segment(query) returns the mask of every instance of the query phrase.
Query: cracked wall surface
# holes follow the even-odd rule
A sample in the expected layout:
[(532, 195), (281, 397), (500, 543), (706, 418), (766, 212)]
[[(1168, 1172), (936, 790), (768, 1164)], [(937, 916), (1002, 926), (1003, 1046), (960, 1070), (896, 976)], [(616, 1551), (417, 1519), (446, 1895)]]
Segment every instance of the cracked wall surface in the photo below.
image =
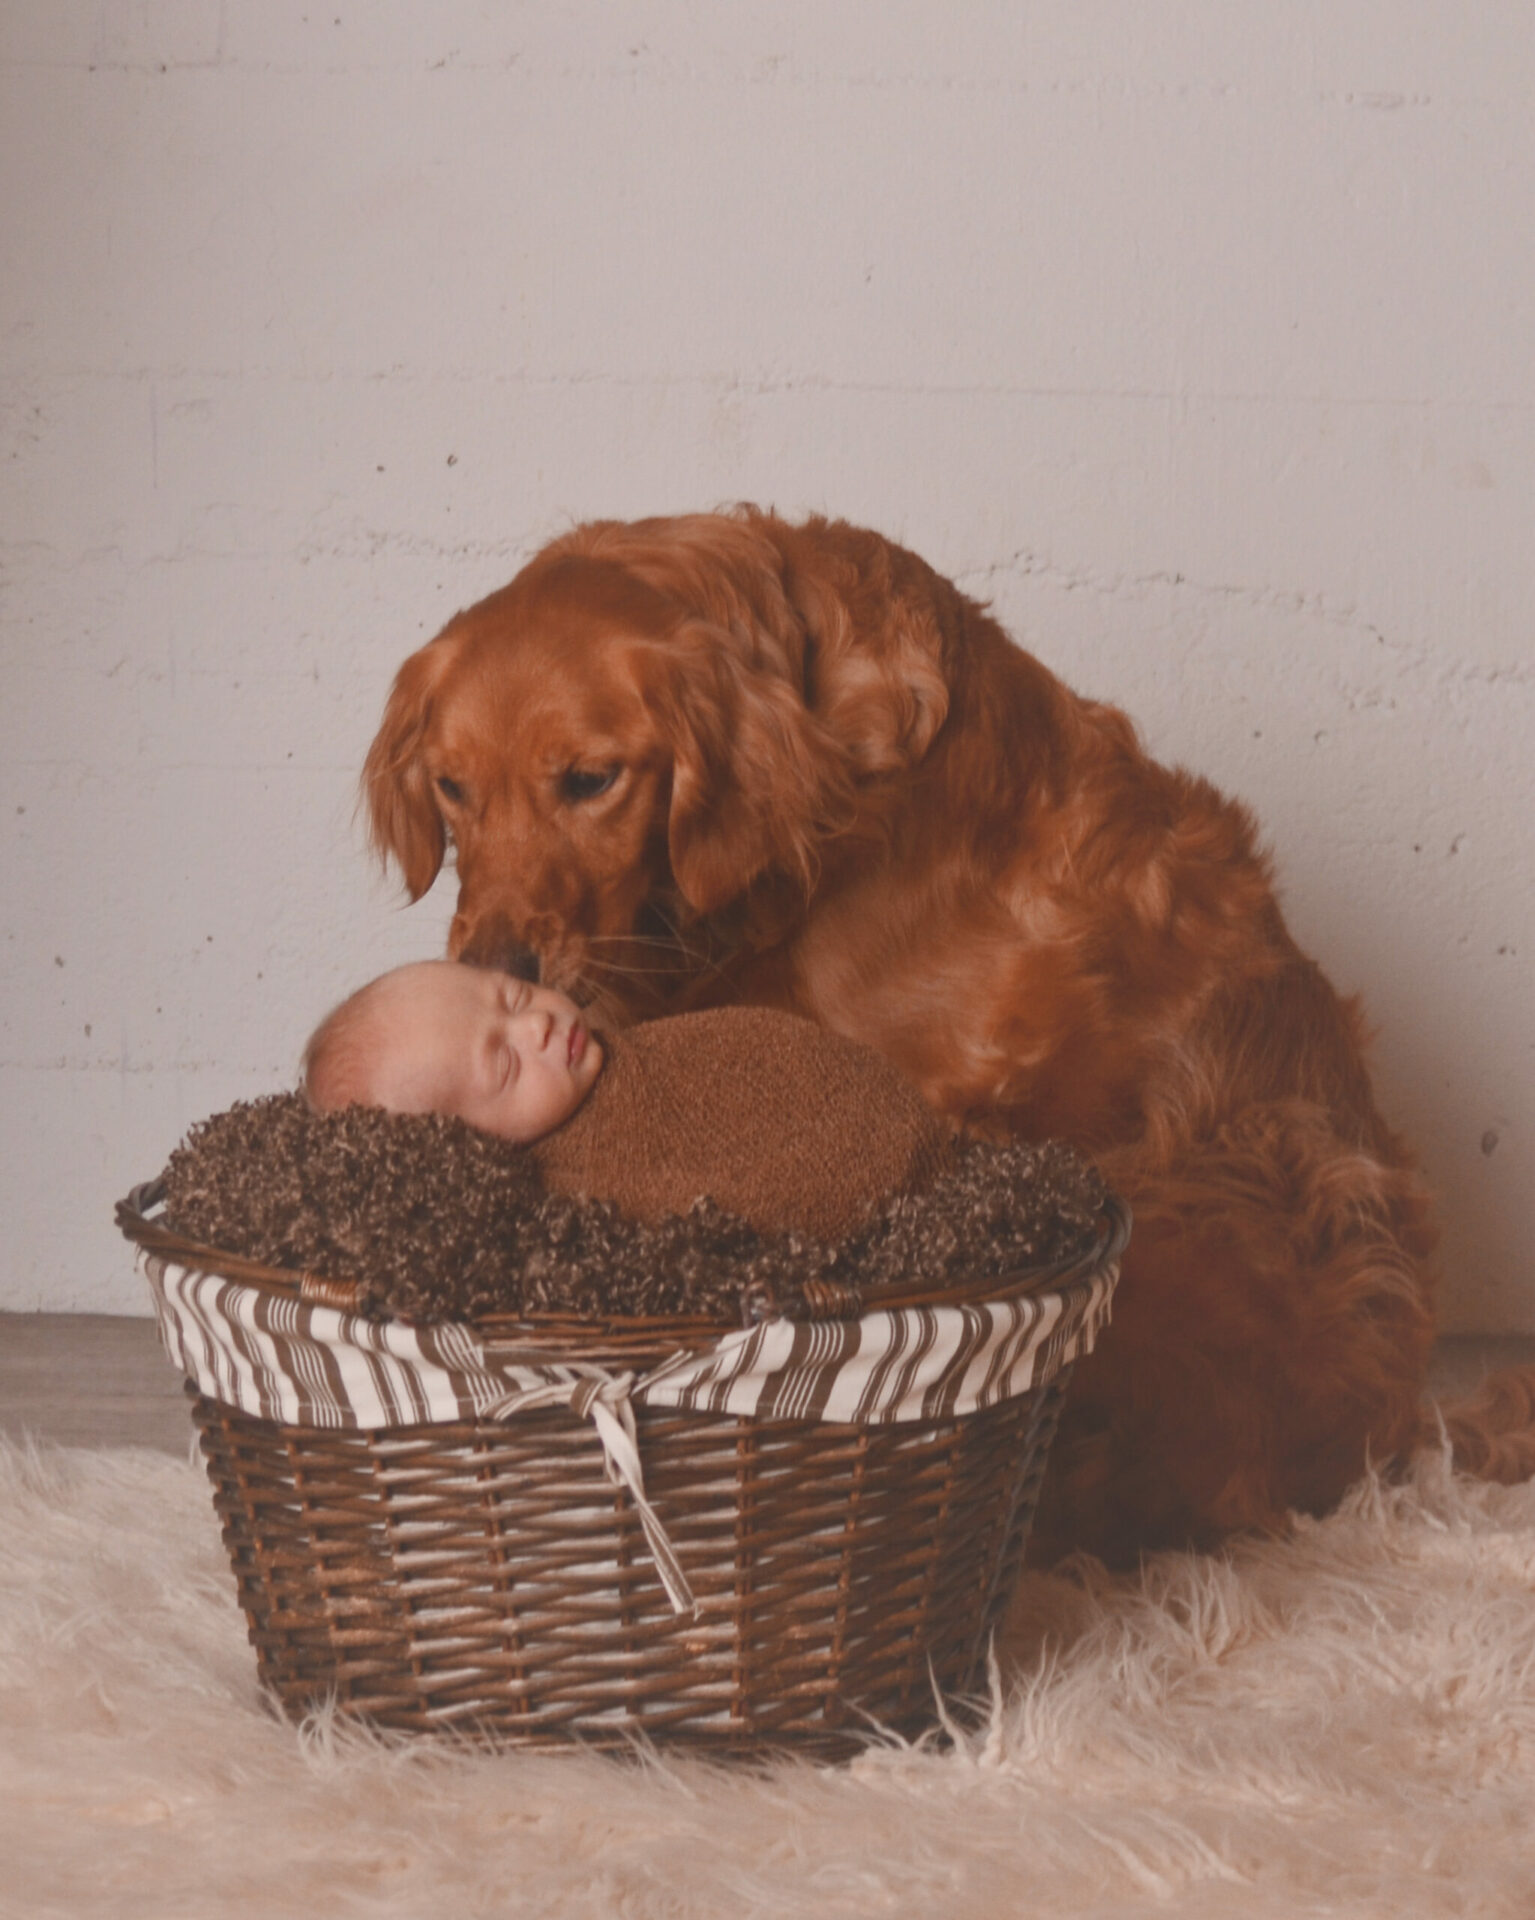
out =
[(1535, 778), (1535, 235), (1535, 26), (1518, 7), (1305, 1), (1281, 8), (985, 0), (957, 9), (820, 0), (699, 9), (683, 0), (395, 8), (238, 0), (13, 0), (0, 14), (0, 830), (0, 1094), (4, 1111), (2, 1308), (146, 1309), (109, 1211), (201, 1115), (291, 1081), (304, 1033), (334, 997), (384, 965), (438, 949), (450, 907), (442, 887), (412, 910), (371, 866), (354, 813), (356, 773), (400, 657), (574, 517), (676, 510), (742, 498), (871, 522), (957, 577), (1074, 686), (1128, 707), (1154, 747), (1245, 796), (1265, 823), (1294, 931), (1374, 1021), (1380, 1096), (1442, 1195), (1445, 1322), (1467, 1330), (1535, 1330), (1535, 912), (1530, 905)]

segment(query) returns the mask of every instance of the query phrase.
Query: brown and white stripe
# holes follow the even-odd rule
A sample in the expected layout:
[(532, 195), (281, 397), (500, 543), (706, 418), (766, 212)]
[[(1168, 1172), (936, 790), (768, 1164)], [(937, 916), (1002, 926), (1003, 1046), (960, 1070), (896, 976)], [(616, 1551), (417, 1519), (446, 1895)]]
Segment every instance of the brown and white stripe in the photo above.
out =
[[(634, 1380), (629, 1395), (638, 1404), (733, 1416), (875, 1424), (955, 1418), (1029, 1390), (1092, 1349), (1109, 1316), (1118, 1265), (1110, 1263), (1073, 1288), (977, 1304), (872, 1311), (853, 1321), (773, 1321), (726, 1335), (703, 1353), (681, 1352)], [(512, 1365), (490, 1357), (471, 1327), (454, 1321), (412, 1327), (287, 1298), (141, 1254), (168, 1354), (203, 1394), (257, 1417), (297, 1426), (371, 1429), (480, 1420), (509, 1399), (550, 1385), (571, 1386), (584, 1375), (572, 1367)]]
[(513, 1419), (519, 1412), (562, 1403), (594, 1424), (611, 1478), (628, 1488), (674, 1611), (696, 1612), (695, 1598), (671, 1542), (645, 1495), (633, 1407), (638, 1404), (725, 1415), (860, 1424), (948, 1420), (1032, 1389), (1091, 1348), (1109, 1315), (1118, 1264), (1107, 1263), (1079, 1287), (975, 1305), (874, 1311), (850, 1321), (772, 1321), (724, 1337), (703, 1353), (680, 1352), (638, 1379), (585, 1363), (518, 1367), (491, 1358), (468, 1324), (379, 1322), (321, 1304), (281, 1297), (144, 1252), (141, 1256), (168, 1354), (204, 1395), (259, 1418), (289, 1426), (363, 1430)]

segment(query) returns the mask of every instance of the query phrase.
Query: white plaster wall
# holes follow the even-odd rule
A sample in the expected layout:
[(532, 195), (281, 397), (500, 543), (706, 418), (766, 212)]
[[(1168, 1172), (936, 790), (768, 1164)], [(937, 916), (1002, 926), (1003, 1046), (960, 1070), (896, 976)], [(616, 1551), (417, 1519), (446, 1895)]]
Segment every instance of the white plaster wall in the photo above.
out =
[(438, 949), (449, 908), (442, 889), (409, 913), (370, 867), (353, 813), (355, 775), (398, 659), (573, 517), (683, 509), (743, 497), (872, 522), (992, 599), (1012, 630), (1078, 686), (1129, 706), (1154, 746), (1247, 796), (1267, 824), (1296, 933), (1375, 1015), (1381, 1095), (1443, 1193), (1446, 1321), (1466, 1329), (1535, 1329), (1535, 923), (1530, 905), (1535, 581), (1535, 13), (1513, 1), (1287, 0), (1276, 6), (1097, 0), (472, 5), (333, 0), (7, 0), (0, 12), (0, 835), (4, 864), (0, 953), (1, 1307), (144, 1310), (109, 1208), (204, 1113), (289, 1082), (303, 1034), (333, 997), (386, 963)]

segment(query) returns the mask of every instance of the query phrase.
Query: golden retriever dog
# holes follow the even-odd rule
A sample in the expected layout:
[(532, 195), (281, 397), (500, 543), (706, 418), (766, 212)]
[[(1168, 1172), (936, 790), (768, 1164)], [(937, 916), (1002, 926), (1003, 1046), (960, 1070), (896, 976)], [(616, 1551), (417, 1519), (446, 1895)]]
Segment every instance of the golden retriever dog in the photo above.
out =
[[(1420, 1398), (1432, 1335), (1430, 1210), (1410, 1157), (1375, 1107), (1358, 1014), (1289, 937), (1250, 815), (1201, 778), (1154, 763), (1119, 710), (1075, 695), (922, 559), (871, 532), (817, 517), (797, 525), (747, 507), (735, 512), (576, 527), (403, 664), (366, 763), (363, 785), (376, 844), (420, 897), (452, 848), (459, 890), (449, 952), (562, 987), (610, 1022), (734, 1000), (786, 1008), (884, 1050), (956, 1124), (981, 1134), (1065, 1138), (1095, 1156), (1136, 1214), (1110, 1334), (1076, 1371), (1035, 1533), (1042, 1554), (1083, 1546), (1114, 1562), (1153, 1545), (1212, 1542), (1233, 1529), (1280, 1527), (1291, 1510), (1324, 1511), (1367, 1466), (1401, 1457), (1429, 1430)], [(1509, 1449), (1471, 1418), (1457, 1437), (1485, 1470), (1511, 1476), (1535, 1467), (1526, 1435)], [(1529, 1427), (1531, 1396), (1518, 1389), (1501, 1425)]]

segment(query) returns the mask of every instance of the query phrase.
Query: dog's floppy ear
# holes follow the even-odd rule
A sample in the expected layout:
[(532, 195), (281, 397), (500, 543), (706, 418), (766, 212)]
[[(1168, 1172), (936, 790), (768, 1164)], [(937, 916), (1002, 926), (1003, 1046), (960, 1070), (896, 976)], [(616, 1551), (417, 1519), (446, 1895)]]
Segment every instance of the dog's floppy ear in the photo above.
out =
[(650, 680), (652, 700), (670, 737), (673, 758), (668, 833), (669, 864), (684, 897), (697, 913), (714, 912), (741, 897), (755, 880), (770, 872), (787, 876), (808, 891), (819, 872), (819, 842), (851, 814), (853, 775), (844, 752), (806, 708), (799, 691), (773, 669), (747, 665), (726, 637), (700, 622), (674, 637), (668, 650), (669, 670)]
[(373, 843), (383, 861), (393, 858), (400, 867), (412, 901), (419, 899), (434, 882), (446, 852), (445, 832), (421, 753), (434, 695), (458, 650), (456, 637), (450, 628), (407, 659), (395, 677), (381, 725), (365, 759), (362, 786)]
[(789, 554), (788, 594), (813, 643), (814, 704), (818, 716), (845, 747), (861, 775), (902, 773), (922, 761), (946, 717), (950, 703), (949, 664), (965, 606), (951, 585), (915, 556), (875, 534), (840, 523), (812, 520), (803, 530), (781, 530)]

